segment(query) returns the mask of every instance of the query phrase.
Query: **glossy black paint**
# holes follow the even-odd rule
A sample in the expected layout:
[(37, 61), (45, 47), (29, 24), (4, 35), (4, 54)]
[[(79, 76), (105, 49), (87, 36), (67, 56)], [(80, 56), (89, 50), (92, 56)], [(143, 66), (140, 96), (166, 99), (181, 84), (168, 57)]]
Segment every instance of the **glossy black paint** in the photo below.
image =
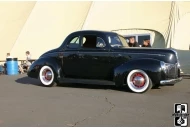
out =
[[(45, 65), (52, 67), (56, 75), (56, 80), (65, 78), (88, 79), (96, 79), (103, 80), (114, 81), (116, 85), (121, 85), (125, 84), (126, 77), (131, 70), (136, 69), (140, 69), (145, 71), (156, 85), (158, 83), (162, 80), (166, 79), (166, 77), (162, 71), (160, 65), (160, 61), (163, 61), (167, 63), (175, 64), (178, 62), (174, 51), (170, 49), (160, 49), (138, 48), (130, 48), (126, 47), (118, 48), (112, 48), (108, 43), (108, 39), (106, 38), (106, 34), (115, 34), (117, 33), (98, 31), (79, 31), (69, 34), (61, 46), (55, 49), (49, 51), (45, 53), (37, 60), (32, 64), (28, 72), (28, 76), (34, 78), (38, 78), (39, 74), (40, 68)], [(76, 49), (70, 49), (66, 46), (72, 37), (79, 36), (81, 37), (86, 34), (95, 35), (102, 38), (106, 44), (105, 48), (92, 49), (88, 49), (80, 47)]]
[(57, 78), (63, 77), (61, 68), (61, 64), (59, 58), (55, 57), (54, 58), (54, 54), (51, 58), (51, 56), (47, 57), (44, 57), (37, 60), (31, 65), (29, 70), (28, 72), (28, 76), (34, 78), (38, 78), (39, 74), (41, 68), (46, 65), (51, 67), (53, 70)]
[(119, 86), (125, 84), (126, 84), (126, 79), (129, 72), (135, 69), (140, 69), (146, 72), (151, 79), (154, 84), (159, 84), (159, 81), (163, 78), (161, 77), (162, 71), (160, 67), (160, 61), (158, 60), (147, 58), (143, 58), (141, 59), (136, 59), (130, 60), (127, 62), (123, 64), (122, 64), (114, 69), (114, 80), (115, 84)]

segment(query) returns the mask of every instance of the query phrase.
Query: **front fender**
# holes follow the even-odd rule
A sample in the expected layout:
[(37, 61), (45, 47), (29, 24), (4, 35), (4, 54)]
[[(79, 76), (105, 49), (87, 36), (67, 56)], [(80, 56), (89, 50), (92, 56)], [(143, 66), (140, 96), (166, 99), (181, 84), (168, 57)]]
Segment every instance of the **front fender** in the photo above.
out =
[(150, 59), (146, 58), (148, 59), (136, 59), (128, 61), (125, 63), (119, 66), (114, 69), (114, 81), (116, 85), (120, 86), (126, 83), (126, 80), (125, 80), (130, 71), (134, 70), (135, 69), (140, 69), (146, 72), (147, 74), (151, 79), (154, 84), (160, 83), (159, 82), (161, 79), (161, 70), (160, 61), (155, 59)]
[(50, 66), (53, 70), (57, 78), (59, 78), (61, 75), (61, 64), (59, 60), (55, 58), (51, 57), (42, 57), (44, 58), (40, 58), (33, 63), (30, 67), (27, 74), (28, 74), (29, 77), (33, 78), (37, 78), (39, 77), (39, 73), (41, 68), (46, 65), (46, 66)]

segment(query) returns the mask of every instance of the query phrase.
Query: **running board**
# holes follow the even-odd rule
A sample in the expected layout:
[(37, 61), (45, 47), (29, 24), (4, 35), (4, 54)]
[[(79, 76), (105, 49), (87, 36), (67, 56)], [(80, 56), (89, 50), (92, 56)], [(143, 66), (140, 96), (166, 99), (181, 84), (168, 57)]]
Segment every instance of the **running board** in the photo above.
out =
[(116, 84), (112, 81), (100, 80), (86, 79), (81, 79), (67, 78), (60, 78), (57, 80), (61, 83), (75, 83), (86, 84), (101, 85), (114, 85)]

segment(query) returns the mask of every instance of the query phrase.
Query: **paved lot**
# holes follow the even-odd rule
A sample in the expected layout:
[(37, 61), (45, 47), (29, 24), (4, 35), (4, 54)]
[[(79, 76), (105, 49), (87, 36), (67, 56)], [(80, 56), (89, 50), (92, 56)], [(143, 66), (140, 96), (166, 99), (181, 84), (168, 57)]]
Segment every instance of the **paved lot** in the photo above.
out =
[(39, 86), (40, 84), (37, 80), (26, 77), (26, 75), (12, 76), (4, 76), (0, 75), (0, 126), (173, 126), (173, 119), (172, 115), (173, 111), (173, 103), (184, 102), (190, 104), (190, 79), (185, 79), (174, 86), (161, 87), (160, 89), (153, 89), (144, 94), (134, 94), (125, 89), (116, 89), (112, 86), (89, 85), (75, 84), (63, 84), (62, 86), (49, 88)]

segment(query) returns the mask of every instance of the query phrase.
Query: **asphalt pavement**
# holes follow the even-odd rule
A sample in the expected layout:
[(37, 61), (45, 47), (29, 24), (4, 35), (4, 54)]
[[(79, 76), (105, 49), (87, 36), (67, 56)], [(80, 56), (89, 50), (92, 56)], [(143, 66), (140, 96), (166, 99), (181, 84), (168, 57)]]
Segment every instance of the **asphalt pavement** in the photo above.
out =
[[(49, 88), (39, 86), (41, 85), (38, 80), (29, 78), (25, 75), (12, 76), (0, 75), (0, 126), (5, 126), (16, 127), (20, 126), (24, 127), (47, 126), (79, 127), (84, 126), (84, 127), (89, 126), (89, 127), (98, 126), (104, 127), (105, 126), (111, 127), (113, 126), (117, 127), (126, 126), (166, 126), (174, 126), (174, 118), (172, 115), (174, 112), (174, 103), (188, 103), (190, 106), (190, 79), (185, 79), (173, 86), (163, 86), (159, 88), (151, 90), (143, 94), (138, 94), (132, 93), (126, 89), (122, 88), (115, 88), (114, 86), (98, 85), (72, 84), (62, 84), (61, 86)], [(189, 116), (188, 124), (190, 125), (190, 118)], [(190, 113), (190, 108), (188, 108), (188, 109)]]

